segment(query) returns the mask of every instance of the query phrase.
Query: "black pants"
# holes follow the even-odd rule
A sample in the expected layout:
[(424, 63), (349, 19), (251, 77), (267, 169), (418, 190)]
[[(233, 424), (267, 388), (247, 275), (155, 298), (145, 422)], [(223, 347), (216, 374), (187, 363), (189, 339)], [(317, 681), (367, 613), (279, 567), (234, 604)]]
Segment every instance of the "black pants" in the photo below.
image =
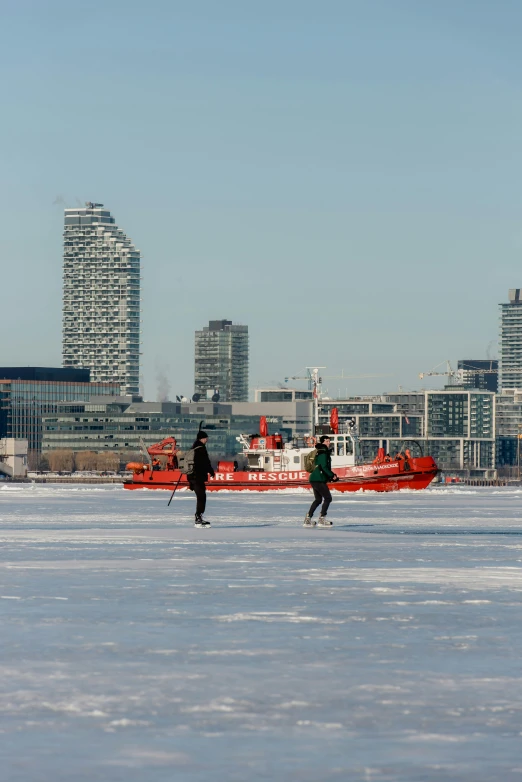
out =
[(326, 517), (328, 508), (332, 500), (331, 493), (326, 483), (314, 481), (310, 483), (314, 493), (314, 500), (309, 509), (309, 516), (312, 517), (315, 511), (322, 502), (321, 515)]
[(195, 492), (197, 500), (196, 505), (196, 515), (201, 515), (205, 512), (206, 504), (206, 490), (205, 481), (201, 479), (197, 478), (190, 478), (189, 483), (190, 489)]

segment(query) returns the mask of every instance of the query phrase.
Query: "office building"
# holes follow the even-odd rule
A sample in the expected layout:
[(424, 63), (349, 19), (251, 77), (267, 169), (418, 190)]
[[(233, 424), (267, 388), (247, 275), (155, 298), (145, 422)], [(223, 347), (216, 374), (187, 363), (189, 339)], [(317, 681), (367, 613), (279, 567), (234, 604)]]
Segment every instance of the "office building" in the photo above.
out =
[(313, 402), (313, 392), (309, 390), (301, 390), (284, 387), (285, 388), (277, 388), (255, 389), (254, 396), (256, 403), (275, 403), (303, 401)]
[(458, 369), (463, 387), (470, 388), (488, 390), (496, 393), (498, 390), (498, 360), (482, 359), (467, 359), (458, 361)]
[(500, 304), (499, 375), (499, 390), (522, 387), (522, 308), (521, 289), (509, 289), (509, 302)]
[(87, 202), (85, 208), (65, 209), (63, 273), (63, 366), (67, 368), (88, 368), (93, 382), (118, 383), (122, 394), (139, 394), (140, 306), (140, 254), (103, 205)]
[(220, 402), (248, 402), (249, 345), (248, 340), (248, 326), (234, 325), (229, 320), (213, 320), (201, 330), (195, 332), (195, 393), (199, 398), (210, 399), (218, 394)]
[[(209, 435), (207, 446), (210, 454), (216, 457), (236, 456), (243, 450), (236, 438), (243, 433), (247, 435), (259, 431), (259, 415), (247, 412), (234, 414), (231, 404), (204, 403), (139, 402), (129, 397), (118, 396), (92, 399), (84, 403), (69, 402), (60, 404), (54, 413), (45, 417), (43, 423), (43, 453), (57, 449), (67, 449), (75, 452), (90, 450), (97, 452), (109, 451), (120, 453), (124, 462), (126, 453), (129, 458), (142, 452), (142, 442), (146, 447), (169, 436), (175, 436), (179, 448), (183, 450), (191, 448), (201, 421)], [(284, 427), (283, 415), (273, 415), (268, 423), (270, 432), (282, 432), (287, 440), (293, 433)]]
[(41, 450), (42, 432), (42, 416), (56, 411), (58, 403), (66, 401), (86, 401), (95, 396), (119, 393), (119, 383), (89, 383), (89, 369), (26, 367), (0, 367), (0, 438), (11, 438), (27, 440), (29, 465), (32, 470), (36, 467)]

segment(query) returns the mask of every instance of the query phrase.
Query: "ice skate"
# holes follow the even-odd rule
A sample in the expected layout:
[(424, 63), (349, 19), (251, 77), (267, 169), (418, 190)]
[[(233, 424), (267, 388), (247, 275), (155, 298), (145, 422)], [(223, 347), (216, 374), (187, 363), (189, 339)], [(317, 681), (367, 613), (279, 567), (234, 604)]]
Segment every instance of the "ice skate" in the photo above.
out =
[(210, 522), (206, 521), (201, 514), (196, 514), (195, 519), (195, 527), (206, 528), (211, 526)]
[(325, 528), (333, 526), (333, 522), (329, 520), (326, 516), (320, 516), (317, 526), (319, 527), (323, 527)]
[(305, 527), (312, 527), (316, 526), (316, 523), (314, 519), (308, 514), (305, 517), (303, 525)]

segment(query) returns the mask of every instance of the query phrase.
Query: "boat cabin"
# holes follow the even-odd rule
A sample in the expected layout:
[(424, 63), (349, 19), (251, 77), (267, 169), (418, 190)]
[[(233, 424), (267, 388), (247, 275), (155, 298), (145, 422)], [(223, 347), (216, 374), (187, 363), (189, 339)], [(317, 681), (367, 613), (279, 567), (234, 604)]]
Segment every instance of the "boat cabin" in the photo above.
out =
[[(319, 439), (318, 437), (306, 436), (302, 438), (294, 438), (291, 442), (284, 443), (281, 434), (262, 436), (252, 434), (250, 441), (243, 437), (237, 439), (245, 446), (243, 452), (247, 459), (249, 471), (282, 472), (304, 470), (304, 458), (315, 446)], [(332, 460), (332, 469), (356, 465), (356, 442), (353, 434), (330, 434), (330, 448)]]

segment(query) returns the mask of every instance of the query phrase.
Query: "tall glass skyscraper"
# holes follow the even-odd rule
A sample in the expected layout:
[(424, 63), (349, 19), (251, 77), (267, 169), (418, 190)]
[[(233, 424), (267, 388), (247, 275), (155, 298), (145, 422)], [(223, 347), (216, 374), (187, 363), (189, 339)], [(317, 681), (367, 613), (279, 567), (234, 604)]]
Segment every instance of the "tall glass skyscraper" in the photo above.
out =
[(248, 326), (234, 325), (229, 320), (213, 320), (201, 330), (195, 332), (195, 393), (206, 398), (217, 391), (221, 402), (248, 402), (248, 369), (249, 361), (248, 338)]
[(92, 382), (119, 382), (122, 394), (139, 394), (140, 301), (140, 253), (121, 229), (116, 225), (115, 220), (102, 204), (87, 202), (85, 208), (65, 209), (63, 283), (63, 366), (73, 368), (89, 368)]

